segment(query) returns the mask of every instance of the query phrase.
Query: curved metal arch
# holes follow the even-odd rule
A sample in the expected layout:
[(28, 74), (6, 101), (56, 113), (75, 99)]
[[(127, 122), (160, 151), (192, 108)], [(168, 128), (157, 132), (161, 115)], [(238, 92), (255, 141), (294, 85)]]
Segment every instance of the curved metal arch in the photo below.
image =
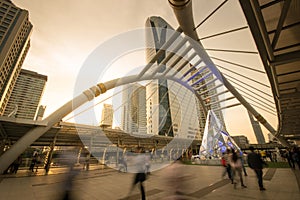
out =
[(24, 152), (28, 146), (29, 146), (40, 137), (54, 125), (62, 120), (66, 116), (74, 110), (81, 106), (85, 103), (92, 100), (96, 97), (104, 93), (108, 90), (127, 84), (132, 83), (139, 81), (143, 81), (159, 79), (166, 79), (174, 81), (182, 85), (195, 94), (204, 110), (204, 114), (207, 115), (207, 110), (200, 95), (188, 84), (175, 77), (170, 76), (156, 75), (154, 77), (151, 75), (141, 77), (138, 75), (126, 76), (128, 77), (119, 78), (108, 81), (104, 83), (100, 83), (84, 91), (79, 95), (73, 99), (69, 101), (55, 111), (42, 121), (48, 125), (41, 127), (41, 126), (33, 128), (29, 131), (21, 138), (7, 151), (0, 157), (0, 173), (7, 169), (12, 162), (16, 160), (18, 156)]
[(236, 98), (262, 125), (264, 125), (267, 130), (275, 137), (280, 141), (283, 146), (290, 146), (288, 142), (282, 137), (278, 136), (277, 132), (267, 120), (254, 109), (239, 93), (223, 75), (217, 68), (211, 59), (208, 55), (200, 41), (198, 39), (198, 35), (195, 29), (194, 22), (192, 7), (192, 0), (168, 0), (173, 10), (178, 22), (181, 29), (184, 33), (195, 41), (190, 41), (191, 45), (193, 46), (195, 50), (210, 69), (216, 76), (224, 85)]

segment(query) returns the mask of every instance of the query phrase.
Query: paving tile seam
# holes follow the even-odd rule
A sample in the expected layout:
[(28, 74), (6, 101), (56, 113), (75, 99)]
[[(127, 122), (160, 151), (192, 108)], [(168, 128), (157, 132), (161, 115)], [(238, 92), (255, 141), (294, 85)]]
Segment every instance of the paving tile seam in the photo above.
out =
[(269, 181), (274, 177), (276, 170), (276, 168), (269, 168), (263, 177), (264, 180), (268, 180)]
[[(0, 183), (1, 181), (1, 180), (5, 179), (20, 178), (31, 178), (45, 176), (57, 176), (62, 175), (67, 173), (65, 172), (58, 172), (51, 174), (42, 174), (32, 173), (28, 171), (27, 174), (23, 175), (25, 174), (18, 176), (19, 175), (8, 174), (4, 175), (0, 175)], [(97, 174), (101, 174), (110, 173), (117, 170), (112, 169), (99, 169), (103, 172), (94, 173)], [(94, 169), (96, 170), (82, 171), (79, 173), (82, 174), (86, 172), (89, 172), (98, 171), (98, 169)]]
[[(109, 176), (109, 174), (102, 174), (104, 175), (93, 176), (87, 177), (77, 178), (72, 181), (76, 182), (75, 181), (87, 180), (85, 179), (95, 178)], [(66, 182), (68, 180), (61, 180), (63, 181), (59, 181), (48, 183), (44, 183), (34, 184), (31, 186), (35, 187), (38, 186), (42, 186), (54, 184)]]
[(220, 181), (213, 183), (213, 184), (203, 188), (195, 192), (188, 194), (187, 195), (187, 196), (196, 197), (198, 198), (203, 197), (208, 194), (217, 189), (226, 185), (230, 183), (230, 180), (220, 180)]
[[(153, 190), (146, 191), (146, 195), (147, 197), (158, 194), (159, 193), (163, 192), (163, 190), (157, 189), (151, 189)], [(125, 197), (117, 200), (135, 200), (140, 198), (141, 194), (137, 193), (139, 194), (134, 194), (127, 197)]]

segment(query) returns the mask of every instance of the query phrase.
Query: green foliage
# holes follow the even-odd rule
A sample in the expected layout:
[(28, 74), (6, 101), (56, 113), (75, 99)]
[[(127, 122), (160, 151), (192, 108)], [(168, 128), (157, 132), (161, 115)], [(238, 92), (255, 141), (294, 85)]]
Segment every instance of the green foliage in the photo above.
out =
[(290, 168), (289, 164), (286, 162), (267, 162), (268, 166), (267, 168)]

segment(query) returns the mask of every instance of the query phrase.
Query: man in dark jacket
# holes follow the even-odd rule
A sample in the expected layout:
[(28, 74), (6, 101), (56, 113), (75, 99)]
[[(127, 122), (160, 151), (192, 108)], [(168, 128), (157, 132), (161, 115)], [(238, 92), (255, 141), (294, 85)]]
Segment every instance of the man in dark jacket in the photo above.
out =
[(263, 173), (262, 168), (263, 170), (263, 166), (265, 163), (262, 159), (260, 154), (255, 152), (254, 153), (254, 148), (255, 147), (251, 146), (248, 148), (251, 150), (251, 154), (250, 152), (247, 157), (248, 165), (250, 168), (254, 170), (258, 179), (258, 182), (260, 190), (265, 190), (265, 188), (263, 186), (263, 176), (262, 178)]

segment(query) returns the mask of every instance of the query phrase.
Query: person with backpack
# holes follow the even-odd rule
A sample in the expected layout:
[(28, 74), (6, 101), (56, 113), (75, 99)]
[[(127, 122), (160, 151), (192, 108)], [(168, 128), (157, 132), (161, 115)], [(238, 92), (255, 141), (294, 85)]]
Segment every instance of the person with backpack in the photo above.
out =
[(251, 146), (249, 148), (251, 152), (247, 155), (247, 159), (248, 165), (251, 169), (253, 169), (256, 174), (258, 181), (259, 189), (262, 191), (266, 190), (263, 185), (263, 172), (262, 170), (265, 163), (262, 159), (260, 154), (255, 152), (254, 153), (254, 148), (255, 147)]

